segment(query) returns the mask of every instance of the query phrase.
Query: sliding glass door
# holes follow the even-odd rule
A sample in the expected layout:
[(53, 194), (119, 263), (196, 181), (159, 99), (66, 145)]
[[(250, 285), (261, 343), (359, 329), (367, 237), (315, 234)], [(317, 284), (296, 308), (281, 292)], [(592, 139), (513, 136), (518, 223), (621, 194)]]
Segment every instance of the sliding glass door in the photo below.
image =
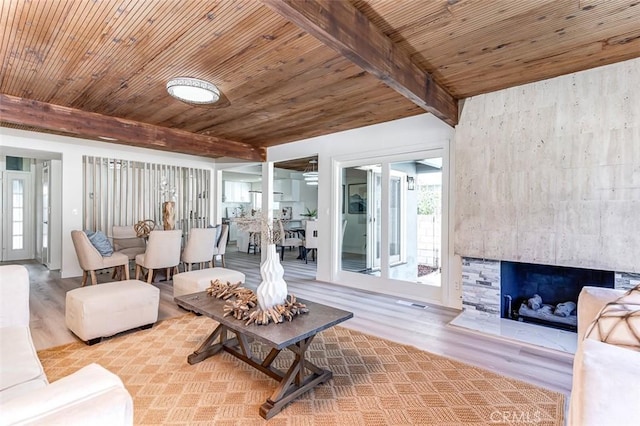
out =
[(416, 294), (423, 298), (441, 298), (442, 266), (447, 261), (445, 248), (447, 233), (442, 231), (447, 223), (442, 219), (447, 210), (443, 203), (446, 188), (443, 170), (443, 149), (384, 158), (384, 160), (351, 162), (342, 165), (340, 171), (343, 200), (341, 219), (343, 230), (339, 271), (360, 274), (359, 283), (370, 282), (372, 291), (378, 286), (402, 286), (404, 293)]

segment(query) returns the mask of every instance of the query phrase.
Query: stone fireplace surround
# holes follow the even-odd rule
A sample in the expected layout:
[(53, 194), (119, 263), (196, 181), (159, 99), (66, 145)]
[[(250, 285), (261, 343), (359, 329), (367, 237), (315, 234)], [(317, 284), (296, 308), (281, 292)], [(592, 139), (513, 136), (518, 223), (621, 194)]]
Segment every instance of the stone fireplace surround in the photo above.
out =
[[(630, 288), (630, 281), (640, 282), (640, 217), (637, 213), (640, 206), (640, 85), (634, 83), (640, 79), (640, 58), (467, 98), (455, 131), (452, 149), (454, 164), (453, 195), (453, 252), (463, 258), (463, 273), (455, 278), (462, 286), (465, 311), (452, 324), (563, 351), (575, 351), (576, 333), (499, 318), (496, 288), (500, 281), (500, 260), (506, 260), (636, 273), (615, 272), (615, 288)], [(472, 296), (486, 309), (481, 311), (468, 302)]]
[[(576, 333), (569, 331), (546, 327), (539, 325), (515, 321), (501, 317), (501, 308), (503, 304), (503, 299), (501, 293), (501, 260), (496, 260), (462, 257), (462, 296), (463, 312), (451, 322), (451, 325), (545, 348), (574, 354), (576, 346)], [(636, 273), (614, 272), (613, 288), (628, 290), (640, 283), (640, 274)]]

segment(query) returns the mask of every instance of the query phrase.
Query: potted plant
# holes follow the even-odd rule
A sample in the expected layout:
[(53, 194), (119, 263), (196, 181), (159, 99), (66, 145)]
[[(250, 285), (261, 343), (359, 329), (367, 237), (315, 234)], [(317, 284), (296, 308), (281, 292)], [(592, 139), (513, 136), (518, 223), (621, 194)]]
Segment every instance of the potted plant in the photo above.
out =
[(301, 214), (301, 216), (308, 218), (309, 220), (313, 220), (317, 218), (317, 209), (310, 210), (309, 208), (306, 208), (306, 213)]

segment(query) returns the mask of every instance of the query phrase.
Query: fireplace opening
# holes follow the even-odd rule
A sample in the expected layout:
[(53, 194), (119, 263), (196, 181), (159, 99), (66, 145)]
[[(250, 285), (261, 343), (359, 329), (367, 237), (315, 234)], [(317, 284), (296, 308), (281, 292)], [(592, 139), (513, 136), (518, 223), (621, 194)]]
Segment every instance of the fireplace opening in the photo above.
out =
[(546, 326), (575, 331), (577, 327), (576, 305), (579, 294), (583, 286), (592, 286), (614, 288), (614, 272), (608, 271), (547, 265), (502, 261), (500, 266), (501, 272), (501, 296), (502, 300), (501, 317), (515, 320), (535, 323)]

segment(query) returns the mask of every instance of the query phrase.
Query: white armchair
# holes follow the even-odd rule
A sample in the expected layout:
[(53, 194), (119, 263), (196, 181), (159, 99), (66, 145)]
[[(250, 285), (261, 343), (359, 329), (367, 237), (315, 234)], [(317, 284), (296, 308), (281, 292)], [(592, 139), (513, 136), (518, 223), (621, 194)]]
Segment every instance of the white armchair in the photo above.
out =
[(181, 256), (181, 248), (182, 230), (160, 230), (150, 232), (146, 250), (144, 254), (138, 254), (135, 259), (136, 263), (136, 279), (139, 279), (143, 267), (148, 270), (147, 282), (151, 284), (153, 277), (153, 271), (156, 269), (166, 269), (166, 275), (168, 280), (171, 275), (171, 271), (176, 270), (180, 262)]
[(16, 265), (0, 266), (0, 425), (31, 424), (49, 425), (54, 424), (133, 425), (133, 400), (118, 377), (97, 364), (91, 364), (66, 377), (49, 384), (34, 347), (29, 328), (29, 280), (26, 268)]

